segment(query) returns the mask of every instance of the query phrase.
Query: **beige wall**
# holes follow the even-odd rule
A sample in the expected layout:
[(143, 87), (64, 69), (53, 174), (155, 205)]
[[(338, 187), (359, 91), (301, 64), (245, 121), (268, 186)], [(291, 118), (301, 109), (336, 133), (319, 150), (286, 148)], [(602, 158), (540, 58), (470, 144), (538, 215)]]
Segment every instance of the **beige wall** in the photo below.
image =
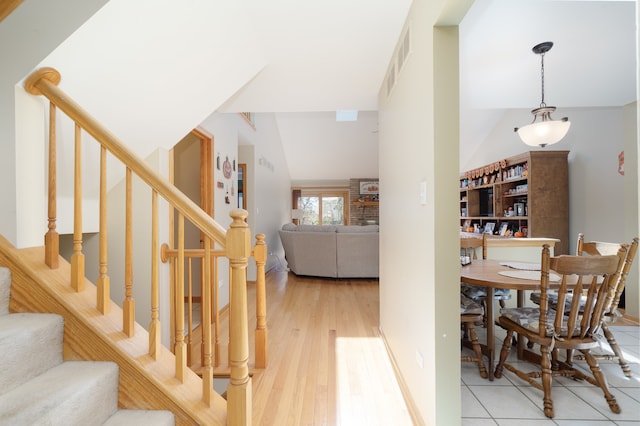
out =
[[(458, 83), (457, 74), (458, 50), (457, 27), (433, 29), (438, 22), (457, 23), (471, 2), (431, 2), (424, 0), (414, 2), (407, 21), (411, 27), (411, 52), (397, 76), (395, 86), (387, 97), (387, 80), (383, 82), (379, 97), (379, 158), (386, 158), (380, 165), (380, 221), (382, 225), (380, 235), (380, 321), (382, 330), (408, 388), (425, 424), (457, 424), (460, 418), (459, 310), (459, 265), (456, 260), (457, 242), (458, 108)], [(421, 203), (420, 195), (423, 186), (426, 191), (426, 203)], [(452, 9), (448, 16), (441, 14), (444, 9)], [(420, 366), (419, 358), (424, 359), (424, 367)]]

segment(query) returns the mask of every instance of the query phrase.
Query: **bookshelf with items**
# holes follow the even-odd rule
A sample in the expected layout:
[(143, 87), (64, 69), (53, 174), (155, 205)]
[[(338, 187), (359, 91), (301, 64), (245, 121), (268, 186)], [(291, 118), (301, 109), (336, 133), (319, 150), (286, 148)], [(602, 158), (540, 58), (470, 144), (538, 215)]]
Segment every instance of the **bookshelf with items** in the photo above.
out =
[(520, 237), (553, 238), (561, 240), (555, 246), (555, 254), (568, 254), (568, 151), (532, 151), (498, 161), (460, 174), (460, 220), (461, 230), (467, 232), (489, 232), (497, 238), (504, 237)]

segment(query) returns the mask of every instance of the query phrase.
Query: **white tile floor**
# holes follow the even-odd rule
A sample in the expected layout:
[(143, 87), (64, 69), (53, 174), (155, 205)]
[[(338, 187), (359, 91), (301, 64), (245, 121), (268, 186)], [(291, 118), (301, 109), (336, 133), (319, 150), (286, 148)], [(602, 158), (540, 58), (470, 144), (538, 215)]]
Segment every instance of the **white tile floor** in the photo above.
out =
[[(629, 378), (625, 377), (616, 361), (599, 360), (600, 365), (606, 375), (610, 388), (622, 410), (619, 415), (611, 412), (600, 389), (588, 383), (560, 377), (554, 377), (552, 396), (554, 403), (555, 418), (549, 419), (544, 415), (542, 407), (542, 392), (525, 382), (509, 371), (505, 370), (503, 377), (492, 382), (479, 376), (476, 363), (462, 363), (462, 381), (461, 385), (462, 405), (462, 425), (549, 425), (574, 426), (635, 425), (640, 424), (640, 327), (626, 326), (610, 327), (623, 351), (633, 373), (633, 377)], [(496, 326), (496, 347), (499, 351), (505, 334), (503, 330)], [(510, 353), (510, 362), (517, 362), (514, 347)], [(584, 366), (588, 372), (588, 367), (584, 361), (574, 361), (576, 365)], [(480, 341), (484, 339), (484, 330), (478, 329)], [(605, 340), (603, 351), (612, 353)], [(532, 364), (530, 371), (536, 370)]]

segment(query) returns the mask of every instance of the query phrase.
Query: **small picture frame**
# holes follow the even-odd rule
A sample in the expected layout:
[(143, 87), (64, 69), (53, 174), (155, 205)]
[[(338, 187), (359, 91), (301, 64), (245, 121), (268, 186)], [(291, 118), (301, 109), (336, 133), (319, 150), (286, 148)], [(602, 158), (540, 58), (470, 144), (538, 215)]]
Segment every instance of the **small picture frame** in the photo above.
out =
[(501, 236), (505, 236), (506, 233), (509, 225), (507, 222), (503, 222), (500, 227), (499, 231), (499, 235)]
[(467, 229), (471, 227), (471, 221), (472, 220), (468, 219), (464, 221), (463, 227), (463, 231), (467, 232)]
[(495, 222), (489, 222), (485, 224), (484, 233), (491, 234), (493, 234), (494, 229), (496, 224)]

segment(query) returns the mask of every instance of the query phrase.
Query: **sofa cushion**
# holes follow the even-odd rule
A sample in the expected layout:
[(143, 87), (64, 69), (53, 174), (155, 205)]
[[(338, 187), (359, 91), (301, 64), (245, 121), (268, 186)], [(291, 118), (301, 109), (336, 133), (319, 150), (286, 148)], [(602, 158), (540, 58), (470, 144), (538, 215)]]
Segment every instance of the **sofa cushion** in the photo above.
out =
[(282, 230), (289, 231), (295, 231), (298, 229), (298, 225), (297, 225), (293, 223), (287, 223), (282, 226)]
[(336, 233), (316, 232), (293, 232), (280, 230), (279, 233), (285, 252), (285, 256), (289, 269), (293, 272), (299, 275), (303, 275), (327, 277), (337, 277), (336, 248)]
[(335, 233), (336, 231), (336, 226), (332, 225), (299, 225), (297, 230), (303, 232), (331, 232)]
[(379, 233), (375, 232), (361, 233), (340, 233), (336, 233), (337, 255), (337, 273), (338, 277), (345, 278), (355, 277), (364, 278), (375, 278), (379, 277)]
[(366, 225), (362, 226), (356, 225), (340, 225), (336, 226), (336, 233), (364, 233), (379, 232), (379, 225)]

